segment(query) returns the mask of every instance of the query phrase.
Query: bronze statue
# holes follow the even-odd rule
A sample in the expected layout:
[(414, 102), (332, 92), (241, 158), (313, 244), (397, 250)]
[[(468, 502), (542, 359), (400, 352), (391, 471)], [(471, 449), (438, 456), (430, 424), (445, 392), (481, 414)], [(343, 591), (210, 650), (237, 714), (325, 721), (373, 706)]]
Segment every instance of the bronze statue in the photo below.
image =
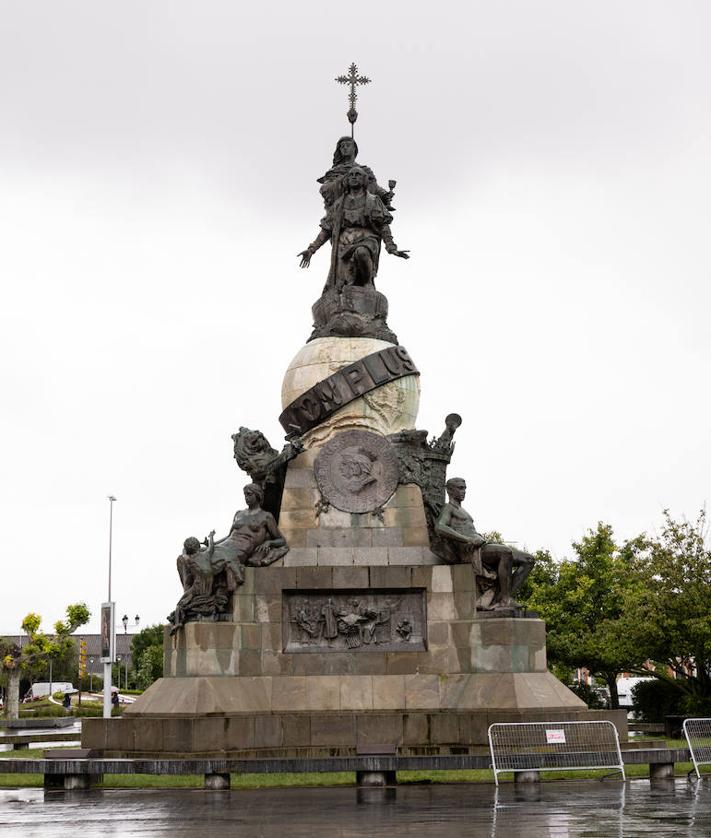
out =
[(241, 427), (238, 432), (232, 435), (234, 456), (239, 468), (249, 474), (252, 481), (260, 486), (265, 494), (261, 506), (277, 519), (279, 515), (287, 464), (303, 450), (303, 445), (292, 429), (288, 440), (281, 452), (272, 448), (262, 431)]
[(445, 562), (459, 561), (452, 554), (451, 542), (441, 537), (436, 530), (436, 525), (445, 504), (445, 492), (446, 472), (455, 448), (453, 437), (462, 423), (462, 416), (451, 412), (445, 419), (445, 430), (439, 435), (428, 442), (428, 432), (424, 430), (409, 429), (393, 434), (388, 437), (394, 448), (398, 463), (399, 476), (398, 481), (402, 485), (415, 484), (421, 488), (431, 550)]
[(317, 237), (306, 250), (299, 253), (302, 268), (307, 268), (314, 253), (327, 241), (331, 241), (332, 247), (331, 266), (323, 294), (331, 290), (338, 292), (349, 286), (374, 288), (373, 280), (377, 274), (381, 244), (383, 242), (388, 253), (405, 259), (409, 258), (409, 251), (398, 249), (394, 242), (390, 228), (392, 217), (380, 198), (368, 191), (368, 173), (360, 167), (352, 166), (345, 177), (343, 194), (335, 200), (320, 223), (322, 229)]
[(337, 77), (336, 81), (349, 87), (347, 116), (351, 126), (351, 136), (341, 137), (337, 142), (331, 168), (318, 180), (326, 211), (319, 235), (307, 249), (298, 254), (302, 268), (308, 268), (312, 255), (326, 242), (330, 240), (332, 247), (329, 275), (321, 296), (312, 306), (313, 330), (308, 340), (337, 336), (344, 337), (366, 337), (397, 344), (397, 335), (387, 326), (388, 302), (386, 296), (375, 288), (373, 281), (377, 273), (381, 246), (384, 241), (387, 252), (402, 258), (409, 258), (408, 251), (400, 251), (393, 241), (390, 226), (394, 209), (392, 202), (396, 180), (388, 180), (388, 190), (379, 184), (371, 168), (355, 164), (359, 149), (353, 137), (354, 124), (358, 116), (356, 108), (357, 88), (370, 83), (370, 79), (360, 74), (354, 62), (346, 73)]
[(451, 561), (471, 561), (477, 581), (477, 610), (491, 611), (506, 609), (516, 609), (520, 607), (513, 598), (528, 576), (534, 564), (533, 556), (508, 545), (488, 542), (476, 531), (473, 519), (461, 506), (466, 494), (466, 484), (463, 478), (452, 478), (445, 483), (449, 501), (444, 505), (435, 526), (435, 531), (451, 549)]
[(252, 483), (243, 488), (247, 508), (236, 512), (229, 534), (216, 542), (212, 531), (202, 546), (194, 536), (185, 540), (183, 552), (177, 559), (177, 566), (184, 592), (174, 611), (167, 619), (173, 624), (172, 634), (186, 622), (208, 618), (217, 621), (226, 618), (232, 594), (244, 581), (244, 566), (267, 566), (288, 553), (288, 547), (271, 513), (262, 508), (264, 493), (260, 485)]
[(276, 473), (303, 450), (303, 445), (298, 437), (294, 437), (287, 442), (280, 453), (272, 447), (261, 431), (240, 427), (238, 433), (232, 435), (234, 456), (238, 465), (243, 471), (247, 472), (255, 483), (263, 484), (273, 479)]
[(317, 182), (322, 184), (319, 191), (323, 198), (326, 210), (345, 192), (345, 179), (351, 168), (356, 165), (363, 169), (367, 176), (367, 188), (369, 192), (379, 197), (388, 210), (393, 211), (391, 203), (394, 193), (395, 180), (389, 182), (389, 191), (380, 186), (372, 170), (366, 165), (355, 162), (358, 152), (357, 143), (351, 137), (345, 136), (338, 140), (334, 154), (332, 166)]
[(430, 448), (435, 451), (451, 454), (453, 453), (455, 444), (453, 438), (456, 431), (462, 424), (462, 420), (461, 416), (455, 413), (450, 413), (445, 419), (445, 429), (441, 435), (430, 443)]

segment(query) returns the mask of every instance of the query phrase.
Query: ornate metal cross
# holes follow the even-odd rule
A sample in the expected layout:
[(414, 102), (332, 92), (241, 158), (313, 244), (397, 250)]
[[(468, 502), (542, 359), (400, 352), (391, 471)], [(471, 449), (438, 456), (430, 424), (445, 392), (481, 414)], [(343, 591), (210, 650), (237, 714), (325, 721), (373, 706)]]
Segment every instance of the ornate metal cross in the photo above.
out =
[(356, 108), (357, 95), (356, 86), (369, 84), (371, 80), (367, 77), (359, 75), (357, 65), (353, 62), (349, 68), (348, 74), (339, 76), (335, 79), (338, 83), (350, 85), (350, 91), (348, 95), (349, 107), (347, 114), (348, 119), (351, 125), (351, 135), (353, 138), (354, 132), (354, 124), (357, 119), (358, 115)]

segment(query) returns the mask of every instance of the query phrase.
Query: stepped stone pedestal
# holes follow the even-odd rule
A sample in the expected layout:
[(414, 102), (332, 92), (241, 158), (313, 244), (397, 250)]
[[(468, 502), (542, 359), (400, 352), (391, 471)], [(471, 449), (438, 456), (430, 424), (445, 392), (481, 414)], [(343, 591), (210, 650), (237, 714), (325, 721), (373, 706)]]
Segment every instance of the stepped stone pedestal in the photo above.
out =
[[(496, 617), (476, 611), (475, 579), (471, 564), (443, 564), (431, 550), (426, 509), (420, 485), (402, 480), (382, 504), (365, 512), (347, 512), (324, 500), (314, 468), (324, 448), (346, 431), (360, 431), (382, 438), (414, 430), (419, 398), (419, 376), (409, 374), (351, 400), (303, 436), (305, 450), (287, 465), (278, 524), (290, 550), (270, 567), (246, 567), (244, 583), (233, 595), (231, 622), (190, 622), (165, 639), (164, 675), (116, 720), (85, 719), (81, 744), (114, 755), (177, 756), (185, 755), (282, 756), (354, 754), (360, 746), (396, 748), (399, 753), (463, 753), (486, 746), (488, 726), (494, 722), (611, 718), (626, 739), (625, 713), (591, 711), (547, 670), (544, 622), (536, 618)], [(328, 376), (391, 345), (371, 338), (317, 338), (304, 347), (288, 367), (281, 395), (284, 409)]]
[[(86, 719), (81, 743), (109, 754), (273, 756), (352, 754), (362, 745), (395, 745), (400, 753), (462, 753), (486, 744), (488, 726), (493, 722), (599, 718), (546, 669), (545, 626), (540, 619), (477, 620), (474, 608), (472, 571), (468, 566), (382, 564), (362, 566), (350, 565), (311, 565), (247, 570), (245, 583), (235, 605), (234, 623), (190, 623), (176, 637), (165, 637), (165, 675), (117, 720)], [(313, 638), (291, 619), (288, 602), (327, 601), (329, 596), (336, 601), (386, 597), (392, 602), (407, 597), (420, 601), (406, 603), (415, 629), (408, 639), (390, 643), (387, 636), (348, 649), (337, 639)], [(624, 712), (605, 715), (614, 719), (624, 737), (626, 730)]]

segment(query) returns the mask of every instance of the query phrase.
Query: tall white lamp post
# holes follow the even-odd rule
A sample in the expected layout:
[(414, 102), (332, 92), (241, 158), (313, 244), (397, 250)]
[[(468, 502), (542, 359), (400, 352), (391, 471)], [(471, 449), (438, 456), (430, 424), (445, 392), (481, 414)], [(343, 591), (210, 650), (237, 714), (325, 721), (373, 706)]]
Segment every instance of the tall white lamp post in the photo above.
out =
[(109, 517), (108, 590), (108, 601), (102, 604), (101, 615), (101, 659), (103, 666), (104, 683), (103, 688), (103, 718), (111, 718), (111, 696), (112, 664), (115, 658), (115, 641), (114, 604), (111, 597), (112, 551), (113, 504), (117, 499), (112, 495), (108, 496), (110, 510)]

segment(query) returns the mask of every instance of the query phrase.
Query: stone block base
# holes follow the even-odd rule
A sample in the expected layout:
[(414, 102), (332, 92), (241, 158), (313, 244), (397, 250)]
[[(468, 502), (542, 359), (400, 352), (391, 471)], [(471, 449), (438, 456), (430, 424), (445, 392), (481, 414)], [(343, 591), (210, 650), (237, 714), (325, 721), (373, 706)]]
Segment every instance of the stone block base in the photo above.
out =
[(607, 719), (616, 724), (622, 741), (626, 740), (626, 715), (624, 711), (591, 711), (586, 708), (562, 710), (434, 710), (309, 713), (276, 712), (213, 717), (170, 718), (166, 717), (142, 718), (84, 719), (81, 743), (110, 757), (178, 758), (183, 757), (259, 758), (354, 755), (365, 745), (393, 745), (400, 755), (476, 753), (486, 749), (488, 726), (496, 722), (556, 721)]
[(238, 716), (242, 714), (376, 711), (512, 711), (547, 710), (552, 711), (585, 710), (585, 704), (548, 671), (536, 672), (495, 672), (440, 674), (418, 673), (382, 674), (233, 677), (204, 676), (164, 678), (157, 681), (123, 714), (124, 718), (172, 717), (178, 719), (199, 716)]
[[(259, 678), (261, 684), (271, 684), (273, 677), (288, 690), (302, 676), (360, 676), (419, 675), (446, 676), (465, 673), (547, 673), (544, 623), (537, 619), (485, 618), (474, 610), (474, 578), (470, 565), (332, 566), (310, 566), (298, 567), (245, 568), (245, 583), (234, 598), (234, 622), (191, 622), (172, 637), (166, 633), (164, 644), (164, 672), (167, 677), (215, 676), (244, 678), (247, 685)], [(325, 638), (323, 628), (313, 639), (296, 626), (296, 605), (318, 603), (319, 614), (330, 595), (338, 611), (352, 598), (379, 611), (395, 607), (387, 638), (378, 628), (355, 649), (344, 646), (343, 638)], [(409, 617), (411, 636), (403, 640), (394, 630), (402, 617)], [(153, 695), (153, 687), (126, 712), (143, 714), (146, 700)], [(561, 686), (570, 701), (581, 707), (582, 702)], [(272, 709), (264, 703), (253, 706), (255, 710)], [(295, 709), (311, 709), (304, 704)], [(408, 551), (415, 548), (390, 548)], [(548, 706), (560, 706), (558, 700)]]
[(279, 563), (285, 566), (338, 566), (346, 564), (367, 565), (438, 564), (438, 560), (431, 551), (421, 490), (417, 485), (400, 485), (379, 512), (349, 513), (332, 507), (319, 511), (320, 494), (314, 472), (314, 465), (320, 449), (314, 448), (304, 452), (288, 465), (279, 520), (279, 526), (291, 549)]

